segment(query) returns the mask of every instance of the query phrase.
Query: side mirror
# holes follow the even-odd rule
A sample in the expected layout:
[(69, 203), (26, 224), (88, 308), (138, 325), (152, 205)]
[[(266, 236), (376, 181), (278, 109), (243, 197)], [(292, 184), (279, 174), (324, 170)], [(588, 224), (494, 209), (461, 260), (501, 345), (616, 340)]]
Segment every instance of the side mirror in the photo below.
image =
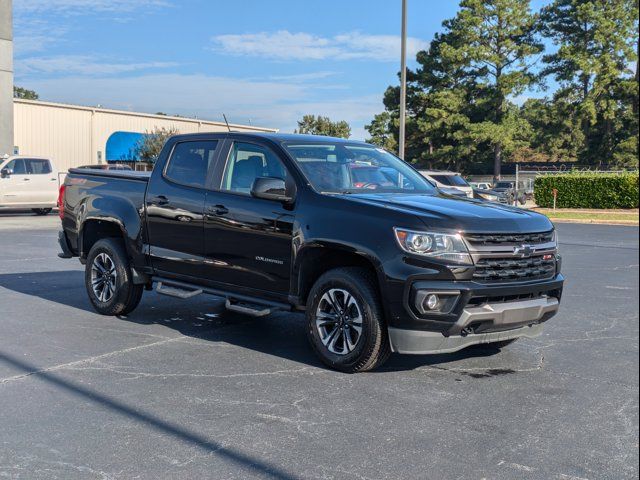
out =
[(285, 180), (281, 178), (273, 177), (257, 177), (254, 181), (251, 190), (251, 195), (256, 198), (289, 203), (293, 201), (293, 196), (288, 193)]
[(9, 178), (12, 174), (13, 176), (13, 170), (7, 168), (3, 168), (0, 172), (0, 177), (3, 178)]

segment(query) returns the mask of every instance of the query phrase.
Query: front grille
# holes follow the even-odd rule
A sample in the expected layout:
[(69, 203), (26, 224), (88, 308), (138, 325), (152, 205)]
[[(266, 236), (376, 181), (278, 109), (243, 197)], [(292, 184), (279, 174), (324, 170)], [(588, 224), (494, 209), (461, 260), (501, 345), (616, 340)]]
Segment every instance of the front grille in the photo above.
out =
[(555, 256), (546, 254), (527, 258), (516, 258), (512, 257), (494, 258), (481, 258), (476, 261), (476, 267), (473, 277), (476, 280), (487, 283), (500, 282), (527, 281), (542, 280), (554, 277), (556, 268)]
[(553, 241), (553, 231), (547, 231), (549, 232), (521, 234), (469, 234), (465, 235), (465, 239), (473, 246), (487, 246), (507, 244), (543, 244)]
[(471, 233), (463, 235), (475, 264), (475, 270), (473, 274), (473, 280), (483, 283), (501, 283), (524, 282), (546, 280), (554, 277), (556, 273), (556, 250), (554, 230), (549, 231), (532, 233), (501, 233), (485, 234)]

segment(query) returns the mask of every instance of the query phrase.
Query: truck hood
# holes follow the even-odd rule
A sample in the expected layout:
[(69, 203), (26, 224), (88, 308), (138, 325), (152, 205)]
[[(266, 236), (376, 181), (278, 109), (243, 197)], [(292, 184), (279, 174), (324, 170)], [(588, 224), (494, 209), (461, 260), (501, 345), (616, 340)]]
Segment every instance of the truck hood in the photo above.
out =
[(429, 194), (379, 194), (373, 193), (361, 194), (355, 194), (343, 195), (346, 200), (414, 214), (422, 220), (428, 228), (462, 231), (476, 233), (532, 233), (552, 230), (553, 225), (545, 216), (531, 211), (494, 203), (489, 203), (471, 199), (457, 198), (445, 195)]

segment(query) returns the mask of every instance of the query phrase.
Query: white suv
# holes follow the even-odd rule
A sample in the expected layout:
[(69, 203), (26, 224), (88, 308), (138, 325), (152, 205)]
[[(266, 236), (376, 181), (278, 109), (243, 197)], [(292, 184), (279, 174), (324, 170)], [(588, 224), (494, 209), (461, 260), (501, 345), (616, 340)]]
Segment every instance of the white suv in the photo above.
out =
[(473, 189), (459, 173), (447, 171), (436, 171), (420, 170), (420, 173), (438, 187), (446, 190), (451, 189), (459, 190), (465, 193), (468, 198), (473, 198)]
[(32, 209), (36, 213), (40, 215), (46, 215), (56, 206), (59, 188), (59, 174), (57, 170), (49, 159), (30, 156), (12, 156), (5, 159), (0, 159), (0, 208)]

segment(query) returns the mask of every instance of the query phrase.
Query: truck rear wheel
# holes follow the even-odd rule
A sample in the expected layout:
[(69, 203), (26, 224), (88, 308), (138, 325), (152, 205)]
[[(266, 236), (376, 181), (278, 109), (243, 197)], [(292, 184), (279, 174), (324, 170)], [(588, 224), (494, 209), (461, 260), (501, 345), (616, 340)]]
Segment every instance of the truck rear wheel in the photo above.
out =
[(383, 364), (390, 354), (390, 348), (387, 329), (379, 296), (372, 275), (364, 269), (355, 267), (348, 267), (331, 270), (322, 275), (312, 288), (308, 298), (306, 313), (308, 335), (311, 345), (323, 363), (332, 368), (349, 373), (361, 372), (371, 370)]
[(133, 284), (129, 261), (121, 241), (113, 238), (106, 238), (95, 243), (88, 254), (85, 269), (85, 284), (89, 298), (95, 310), (102, 315), (126, 315), (135, 309), (141, 300), (144, 285), (137, 285)]

